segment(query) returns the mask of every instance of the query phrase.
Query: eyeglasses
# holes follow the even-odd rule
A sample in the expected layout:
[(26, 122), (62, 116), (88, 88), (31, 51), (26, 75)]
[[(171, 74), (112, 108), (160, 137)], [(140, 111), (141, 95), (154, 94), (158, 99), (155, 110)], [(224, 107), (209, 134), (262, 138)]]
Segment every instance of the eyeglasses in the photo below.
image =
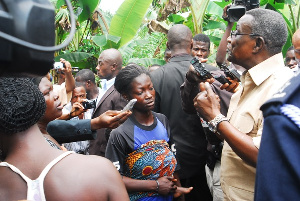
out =
[(261, 36), (259, 34), (249, 33), (251, 34), (241, 33), (237, 33), (236, 29), (235, 31), (231, 31), (231, 34), (230, 35), (232, 39), (234, 35), (235, 38), (237, 35), (243, 35), (256, 36)]
[(294, 49), (294, 52), (299, 54), (300, 53), (300, 49)]

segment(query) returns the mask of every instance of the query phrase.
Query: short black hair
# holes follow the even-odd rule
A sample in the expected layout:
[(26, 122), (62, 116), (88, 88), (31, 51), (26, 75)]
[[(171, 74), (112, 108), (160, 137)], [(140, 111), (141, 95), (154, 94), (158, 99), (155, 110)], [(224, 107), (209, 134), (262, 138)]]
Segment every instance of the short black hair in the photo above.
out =
[(195, 41), (199, 41), (203, 42), (211, 44), (210, 43), (210, 39), (207, 35), (203, 34), (198, 34), (194, 36), (193, 39)]
[(131, 63), (124, 68), (120, 70), (120, 71), (116, 77), (114, 85), (116, 89), (119, 93), (123, 95), (125, 94), (129, 94), (129, 93), (131, 89), (131, 84), (134, 79), (139, 76), (143, 74), (145, 74), (149, 76), (150, 78), (150, 75), (148, 71), (143, 67), (136, 64)]
[(84, 81), (85, 82), (89, 80), (93, 83), (95, 83), (95, 76), (93, 72), (89, 69), (83, 69), (78, 72), (77, 73), (75, 77), (76, 78), (80, 78), (80, 81)]
[[(1, 77), (0, 80), (0, 133), (6, 134), (8, 135), (18, 133), (26, 130), (38, 122), (39, 119), (44, 115), (46, 108), (45, 98), (38, 88), (38, 86), (33, 83), (32, 79), (27, 78), (13, 77)], [(39, 83), (41, 77), (35, 80)]]
[(258, 8), (254, 9), (253, 9), (246, 12), (246, 15), (249, 15), (253, 16), (253, 21), (252, 19), (251, 25), (252, 33), (257, 34), (263, 37), (265, 41), (265, 43), (267, 50), (270, 54), (274, 55), (281, 52), (283, 47), (287, 40), (288, 35), (288, 31), (286, 23), (284, 19), (281, 14), (275, 11), (267, 9)]

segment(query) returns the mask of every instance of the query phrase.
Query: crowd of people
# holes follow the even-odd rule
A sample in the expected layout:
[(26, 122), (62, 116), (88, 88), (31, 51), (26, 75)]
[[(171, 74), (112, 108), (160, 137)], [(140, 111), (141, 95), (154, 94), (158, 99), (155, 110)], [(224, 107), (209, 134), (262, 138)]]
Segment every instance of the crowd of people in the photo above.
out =
[[(300, 121), (300, 81), (299, 77), (300, 53), (300, 30), (296, 31), (293, 37), (293, 47), (288, 49), (284, 60), (282, 49), (286, 42), (288, 32), (284, 17), (272, 10), (256, 8), (246, 12), (237, 22), (236, 30), (232, 30), (234, 24), (230, 21), (218, 47), (216, 62), (218, 66), (223, 65), (228, 66), (228, 71), (235, 69), (240, 75), (236, 78), (231, 77), (219, 67), (208, 64), (207, 59), (210, 54), (210, 38), (204, 34), (193, 35), (187, 26), (180, 24), (175, 25), (170, 28), (167, 35), (168, 40), (165, 55), (166, 64), (162, 66), (156, 65), (146, 68), (133, 63), (123, 66), (122, 54), (116, 49), (108, 49), (101, 52), (95, 71), (101, 82), (96, 84), (95, 73), (89, 69), (82, 69), (73, 76), (70, 62), (60, 58), (63, 68), (56, 70), (59, 76), (57, 84), (52, 84), (50, 74), (42, 76), (30, 75), (22, 76), (14, 74), (0, 76), (0, 200), (99, 200), (178, 201), (269, 200), (297, 200), (300, 195), (300, 175), (298, 154), (300, 139), (299, 135)], [(203, 76), (197, 67), (190, 63), (195, 57), (209, 77)], [(132, 98), (137, 100), (131, 110), (122, 110)]]

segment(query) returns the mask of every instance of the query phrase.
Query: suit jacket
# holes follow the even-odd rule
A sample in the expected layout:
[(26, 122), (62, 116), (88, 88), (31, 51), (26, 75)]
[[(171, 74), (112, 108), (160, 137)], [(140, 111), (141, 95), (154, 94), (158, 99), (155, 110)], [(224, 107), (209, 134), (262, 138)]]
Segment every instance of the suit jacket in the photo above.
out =
[(96, 132), (91, 130), (91, 120), (89, 119), (83, 119), (81, 120), (55, 120), (48, 123), (47, 128), (47, 132), (59, 143), (66, 143), (80, 141), (87, 140), (91, 140), (96, 138)]
[[(123, 108), (127, 103), (127, 101), (123, 98), (119, 92), (118, 93), (114, 87), (115, 86), (111, 86), (102, 97), (95, 109), (92, 118), (95, 118), (99, 116), (108, 110), (122, 110)], [(105, 135), (106, 132), (110, 131), (110, 129), (103, 128), (97, 130), (97, 135), (95, 140), (91, 140), (90, 142), (89, 153), (90, 155), (94, 155), (105, 156), (105, 152), (108, 139)]]

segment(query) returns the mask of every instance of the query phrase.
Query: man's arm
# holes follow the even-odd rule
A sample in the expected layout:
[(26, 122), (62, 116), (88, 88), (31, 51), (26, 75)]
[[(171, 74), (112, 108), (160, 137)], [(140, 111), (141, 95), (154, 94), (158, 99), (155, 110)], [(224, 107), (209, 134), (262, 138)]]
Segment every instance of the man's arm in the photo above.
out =
[(47, 132), (56, 140), (60, 143), (65, 143), (79, 141), (87, 140), (91, 140), (95, 139), (96, 135), (95, 130), (102, 128), (116, 128), (121, 124), (131, 115), (131, 111), (125, 111), (123, 112), (119, 111), (115, 111), (109, 110), (98, 117), (93, 119), (75, 120), (68, 120), (70, 121), (62, 120), (55, 120), (50, 122), (47, 126)]
[(218, 132), (226, 141), (235, 153), (247, 163), (254, 167), (256, 167), (257, 158), (258, 154), (258, 148), (254, 145), (252, 137), (249, 136), (239, 131), (227, 121), (222, 121), (218, 126)]
[(198, 93), (199, 93), (198, 84), (199, 83), (193, 82), (188, 81), (190, 80), (185, 79), (185, 81), (180, 87), (180, 93), (182, 102), (182, 107), (185, 112), (189, 114), (196, 114), (197, 112), (194, 106), (193, 100)]
[[(258, 148), (255, 146), (252, 138), (244, 133), (243, 133), (238, 130), (227, 121), (222, 121), (224, 122), (219, 123), (217, 127), (217, 131), (226, 141), (231, 147), (236, 154), (246, 162), (254, 167), (256, 166), (258, 152)], [(201, 83), (200, 88), (201, 92), (195, 97), (194, 102), (196, 109), (204, 119), (208, 122), (215, 118), (217, 115), (221, 114), (220, 109), (220, 105), (217, 97), (212, 90), (208, 83)]]
[[(188, 72), (187, 72), (185, 81), (180, 88), (180, 92), (182, 103), (182, 107), (185, 112), (190, 114), (194, 114), (197, 112), (194, 106), (194, 104), (193, 100), (199, 92), (199, 83), (206, 81), (201, 79), (200, 78), (195, 71), (193, 66), (191, 65)], [(231, 99), (232, 93), (225, 90), (221, 90), (220, 88), (222, 85), (221, 83), (217, 81), (212, 78), (213, 79), (208, 79), (207, 81), (211, 83), (211, 86), (214, 92), (219, 96), (221, 105), (221, 113), (226, 116), (228, 108), (230, 99)], [(212, 71), (210, 72), (213, 76), (218, 75), (224, 73), (221, 71)]]
[[(219, 66), (220, 65), (226, 62), (227, 45), (227, 39), (230, 35), (232, 28), (234, 24), (233, 22), (226, 21), (228, 22), (226, 29), (220, 42), (219, 46), (217, 50), (216, 57), (216, 62)], [(227, 14), (227, 5), (223, 10), (223, 18), (225, 18), (226, 20)]]
[(75, 88), (75, 80), (72, 74), (72, 69), (71, 64), (67, 61), (61, 58), (60, 61), (60, 62), (64, 63), (65, 67), (64, 74), (65, 72), (65, 83), (66, 91), (67, 93), (72, 92)]

